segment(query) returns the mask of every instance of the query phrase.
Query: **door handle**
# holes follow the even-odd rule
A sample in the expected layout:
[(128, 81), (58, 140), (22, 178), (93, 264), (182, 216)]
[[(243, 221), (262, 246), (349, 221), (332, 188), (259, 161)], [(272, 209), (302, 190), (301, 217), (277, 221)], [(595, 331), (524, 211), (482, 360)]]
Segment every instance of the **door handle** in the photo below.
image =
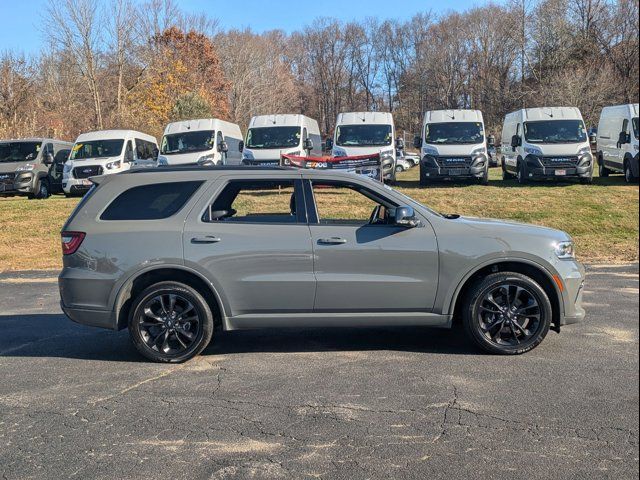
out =
[(320, 239), (319, 238), (318, 243), (322, 245), (335, 245), (346, 244), (347, 240), (343, 238), (336, 237), (332, 237), (330, 238), (326, 238)]
[(217, 243), (221, 241), (221, 238), (213, 236), (204, 236), (200, 237), (195, 237), (191, 239), (191, 243), (196, 244), (208, 244)]

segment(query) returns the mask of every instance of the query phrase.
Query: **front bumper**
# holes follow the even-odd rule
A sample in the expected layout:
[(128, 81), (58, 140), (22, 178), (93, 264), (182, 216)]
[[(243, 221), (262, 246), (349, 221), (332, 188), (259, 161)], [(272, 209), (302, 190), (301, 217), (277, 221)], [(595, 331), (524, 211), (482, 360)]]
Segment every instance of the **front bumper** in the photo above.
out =
[(421, 175), (426, 179), (464, 178), (482, 178), (485, 174), (489, 159), (483, 155), (467, 159), (465, 162), (456, 162), (455, 164), (447, 165), (451, 159), (447, 157), (436, 157), (429, 155), (423, 156), (421, 167)]
[(593, 158), (589, 155), (580, 158), (574, 163), (570, 163), (554, 165), (544, 164), (540, 157), (529, 155), (525, 158), (526, 172), (527, 178), (532, 180), (539, 179), (566, 178), (590, 178), (593, 174)]
[(12, 178), (8, 178), (3, 181), (0, 181), (0, 194), (11, 195), (30, 194), (35, 191), (35, 185), (37, 182), (37, 175), (30, 171), (20, 172), (14, 174)]
[(83, 194), (87, 192), (91, 188), (92, 184), (88, 179), (78, 179), (70, 177), (63, 179), (62, 186), (64, 192), (68, 194)]
[(572, 260), (560, 260), (556, 266), (561, 280), (564, 287), (562, 294), (563, 302), (563, 310), (560, 320), (560, 325), (567, 325), (577, 323), (583, 321), (586, 315), (586, 311), (583, 307), (583, 296), (585, 281), (585, 269), (583, 265), (576, 261)]

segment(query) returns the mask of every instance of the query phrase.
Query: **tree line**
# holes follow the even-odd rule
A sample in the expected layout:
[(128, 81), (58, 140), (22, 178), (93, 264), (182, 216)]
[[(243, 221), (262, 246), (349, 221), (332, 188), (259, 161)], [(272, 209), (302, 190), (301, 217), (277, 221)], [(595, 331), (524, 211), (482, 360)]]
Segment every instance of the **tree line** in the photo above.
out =
[(419, 132), (424, 112), (432, 109), (467, 108), (482, 109), (488, 129), (499, 135), (504, 114), (524, 106), (579, 106), (588, 125), (596, 125), (602, 106), (639, 101), (639, 0), (513, 0), (476, 7), (460, 13), (420, 12), (407, 21), (371, 18), (358, 22), (346, 22), (333, 18), (318, 18), (298, 32), (276, 30), (262, 33), (237, 29), (205, 14), (191, 15), (181, 10), (175, 0), (51, 0), (39, 24), (44, 45), (39, 53), (27, 56), (19, 52), (5, 51), (0, 54), (0, 137), (48, 136), (72, 139), (84, 130), (131, 127), (160, 137), (166, 122), (187, 118), (212, 116), (237, 122), (245, 129), (252, 114), (301, 113), (317, 119), (324, 135), (332, 131), (337, 114), (344, 111), (377, 110), (393, 112), (398, 131)]

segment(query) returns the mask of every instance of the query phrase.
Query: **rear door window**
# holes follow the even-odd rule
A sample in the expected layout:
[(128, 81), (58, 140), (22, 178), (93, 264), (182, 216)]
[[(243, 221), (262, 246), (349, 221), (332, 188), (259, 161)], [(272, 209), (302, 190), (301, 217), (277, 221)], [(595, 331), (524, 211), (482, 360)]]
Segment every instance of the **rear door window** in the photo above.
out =
[(175, 182), (144, 185), (131, 188), (122, 193), (105, 209), (100, 218), (107, 221), (138, 220), (155, 220), (168, 218), (177, 213), (193, 195), (204, 182), (200, 181), (189, 181), (187, 182)]

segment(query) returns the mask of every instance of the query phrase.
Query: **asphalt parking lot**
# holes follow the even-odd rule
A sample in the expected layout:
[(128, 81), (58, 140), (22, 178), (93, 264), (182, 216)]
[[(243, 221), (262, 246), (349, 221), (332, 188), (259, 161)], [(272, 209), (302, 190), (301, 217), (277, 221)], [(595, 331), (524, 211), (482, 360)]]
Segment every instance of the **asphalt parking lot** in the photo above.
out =
[(221, 333), (201, 357), (180, 366), (164, 366), (144, 362), (134, 351), (125, 332), (109, 332), (73, 324), (60, 313), (54, 273), (0, 274), (0, 471), (3, 479), (48, 478), (181, 478), (199, 479), (296, 478), (356, 479), (375, 478), (614, 478), (638, 478), (638, 266), (589, 268), (586, 296), (588, 319), (582, 324), (564, 328), (560, 336), (552, 331), (539, 349), (514, 359), (481, 354), (463, 339), (461, 330), (399, 329), (297, 330)]

